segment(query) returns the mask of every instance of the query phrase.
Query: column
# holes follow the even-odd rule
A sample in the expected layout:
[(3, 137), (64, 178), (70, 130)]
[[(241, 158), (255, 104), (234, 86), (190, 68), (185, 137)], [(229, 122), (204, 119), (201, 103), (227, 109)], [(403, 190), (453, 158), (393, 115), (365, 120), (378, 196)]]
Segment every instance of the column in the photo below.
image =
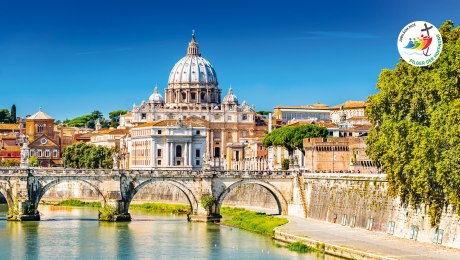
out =
[(183, 159), (184, 166), (188, 166), (188, 159), (190, 155), (189, 156), (188, 149), (188, 142), (186, 142), (184, 146), (183, 155), (184, 153), (184, 161)]
[(170, 162), (169, 164), (170, 166), (174, 166), (174, 145), (171, 141), (170, 146)]
[(193, 163), (192, 157), (193, 159), (192, 144), (191, 142), (188, 142), (188, 153), (189, 155), (188, 162), (191, 167), (193, 165), (192, 161)]
[(163, 158), (167, 160), (165, 162), (166, 166), (169, 166), (170, 160), (170, 144), (168, 141), (164, 147), (164, 149)]

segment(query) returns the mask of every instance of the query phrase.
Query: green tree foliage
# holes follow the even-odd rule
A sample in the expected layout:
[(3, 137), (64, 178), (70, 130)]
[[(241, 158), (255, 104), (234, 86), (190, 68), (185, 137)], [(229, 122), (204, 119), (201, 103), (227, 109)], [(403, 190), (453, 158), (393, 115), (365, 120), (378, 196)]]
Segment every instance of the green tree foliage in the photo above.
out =
[(283, 159), (281, 164), (282, 170), (289, 170), (289, 168), (290, 160), (286, 158), (284, 159)]
[(10, 121), (11, 123), (15, 123), (17, 122), (16, 107), (14, 103), (11, 108), (10, 115)]
[(29, 158), (29, 163), (30, 167), (39, 167), (40, 165), (39, 160), (37, 159), (38, 158), (33, 156)]
[(441, 56), (437, 61), (426, 67), (418, 67), (412, 66), (401, 60), (394, 70), (384, 69), (379, 76), (377, 87), (380, 92), (369, 97), (369, 105), (365, 111), (373, 126), (366, 141), (368, 145), (367, 152), (374, 162), (379, 163), (389, 182), (389, 193), (393, 196), (400, 196), (403, 203), (408, 203), (414, 207), (420, 204), (428, 205), (428, 212), (433, 226), (439, 224), (442, 209), (448, 204), (455, 205), (458, 213), (460, 213), (460, 98), (460, 27), (454, 28), (453, 22), (447, 21), (440, 29), (444, 44)]
[(106, 120), (101, 112), (97, 110), (96, 110), (89, 114), (80, 116), (69, 120), (67, 119), (63, 121), (63, 124), (67, 126), (81, 127), (85, 127), (92, 128), (94, 129), (98, 120), (102, 126), (102, 127), (107, 128), (110, 126), (116, 127), (119, 123), (119, 117), (120, 113), (123, 114), (127, 112), (127, 110), (119, 110), (113, 111), (109, 113), (109, 116), (111, 120)]
[(112, 157), (113, 153), (113, 149), (105, 147), (99, 146), (94, 145), (81, 142), (65, 147), (63, 154), (63, 159), (65, 163), (66, 167), (75, 168), (92, 168), (90, 169), (100, 168), (109, 169), (113, 168), (113, 161)]
[(257, 114), (262, 115), (270, 115), (268, 114), (273, 112), (272, 111), (268, 111), (262, 110), (261, 111), (257, 111)]
[(203, 208), (205, 208), (209, 216), (211, 214), (212, 210), (212, 208), (217, 201), (216, 200), (213, 195), (204, 195), (201, 199), (201, 204)]
[(119, 125), (120, 115), (126, 114), (129, 111), (127, 110), (114, 110), (116, 111), (109, 112), (110, 124), (111, 127), (118, 127)]
[(11, 121), (11, 117), (9, 112), (8, 109), (0, 109), (0, 123), (10, 123)]
[(5, 167), (10, 167), (19, 166), (20, 162), (14, 159), (5, 159), (1, 161), (0, 162), (0, 166)]
[(327, 128), (322, 127), (311, 124), (305, 124), (307, 125), (293, 126), (289, 126), (276, 129), (264, 137), (263, 142), (264, 147), (275, 146), (282, 146), (287, 149), (290, 155), (292, 155), (293, 151), (298, 149), (304, 153), (303, 143), (303, 139), (308, 138), (321, 137), (325, 138), (328, 134)]

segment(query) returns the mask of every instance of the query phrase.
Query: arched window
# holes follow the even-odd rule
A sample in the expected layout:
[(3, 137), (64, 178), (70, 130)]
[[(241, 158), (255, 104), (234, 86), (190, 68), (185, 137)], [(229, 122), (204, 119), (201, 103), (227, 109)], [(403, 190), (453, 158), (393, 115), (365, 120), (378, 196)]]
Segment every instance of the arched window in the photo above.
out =
[(182, 157), (182, 146), (181, 145), (177, 145), (176, 148), (176, 157)]

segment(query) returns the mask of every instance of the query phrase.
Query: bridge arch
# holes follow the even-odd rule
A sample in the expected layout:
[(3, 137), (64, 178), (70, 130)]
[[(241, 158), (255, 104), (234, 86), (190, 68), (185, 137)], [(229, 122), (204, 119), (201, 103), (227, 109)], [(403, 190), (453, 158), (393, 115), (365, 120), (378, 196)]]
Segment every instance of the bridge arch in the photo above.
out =
[(216, 212), (218, 214), (220, 214), (220, 210), (223, 202), (226, 196), (233, 190), (242, 185), (247, 184), (256, 184), (261, 186), (268, 190), (273, 196), (278, 206), (279, 214), (282, 215), (287, 215), (288, 211), (288, 204), (286, 200), (279, 190), (276, 187), (269, 183), (264, 181), (256, 180), (250, 180), (244, 179), (246, 180), (241, 180), (232, 184), (228, 187), (221, 193), (217, 199)]
[(43, 186), (41, 187), (40, 191), (37, 196), (34, 203), (35, 209), (35, 213), (42, 198), (46, 193), (48, 191), (53, 187), (59, 184), (67, 182), (80, 182), (84, 183), (88, 185), (99, 194), (102, 199), (101, 201), (101, 205), (104, 206), (106, 202), (105, 196), (104, 196), (102, 192), (97, 185), (95, 185), (89, 181), (80, 179), (74, 179), (70, 180), (66, 179), (58, 179), (50, 181)]
[(198, 209), (198, 201), (196, 197), (190, 189), (189, 189), (183, 184), (179, 182), (171, 180), (157, 179), (150, 179), (140, 183), (140, 184), (135, 187), (132, 193), (129, 201), (127, 204), (126, 209), (128, 209), (131, 202), (134, 197), (141, 189), (150, 184), (155, 183), (164, 183), (169, 184), (177, 188), (184, 194), (187, 199), (189, 203), (191, 208), (192, 214), (196, 213)]
[(9, 209), (15, 208), (14, 207), (14, 201), (10, 193), (6, 190), (8, 189), (2, 186), (7, 185), (9, 184), (1, 183), (0, 186), (0, 193), (2, 194), (6, 201)]

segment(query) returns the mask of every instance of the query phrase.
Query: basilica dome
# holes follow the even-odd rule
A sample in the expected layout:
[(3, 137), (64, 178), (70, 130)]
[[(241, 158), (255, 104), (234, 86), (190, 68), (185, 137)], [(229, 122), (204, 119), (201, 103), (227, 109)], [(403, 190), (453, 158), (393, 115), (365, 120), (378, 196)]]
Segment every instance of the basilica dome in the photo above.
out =
[(168, 85), (181, 84), (196, 84), (217, 85), (218, 83), (216, 73), (210, 62), (203, 58), (199, 52), (198, 44), (195, 40), (194, 34), (192, 34), (192, 39), (188, 46), (187, 55), (178, 61), (175, 65), (171, 71), (168, 82)]
[(158, 88), (156, 85), (154, 91), (150, 96), (149, 99), (150, 102), (159, 103), (163, 103), (163, 98), (161, 94), (159, 94), (158, 89)]
[(229, 89), (229, 90), (226, 96), (224, 97), (223, 101), (224, 103), (233, 104), (238, 104), (238, 100), (237, 96), (233, 93), (231, 85)]

